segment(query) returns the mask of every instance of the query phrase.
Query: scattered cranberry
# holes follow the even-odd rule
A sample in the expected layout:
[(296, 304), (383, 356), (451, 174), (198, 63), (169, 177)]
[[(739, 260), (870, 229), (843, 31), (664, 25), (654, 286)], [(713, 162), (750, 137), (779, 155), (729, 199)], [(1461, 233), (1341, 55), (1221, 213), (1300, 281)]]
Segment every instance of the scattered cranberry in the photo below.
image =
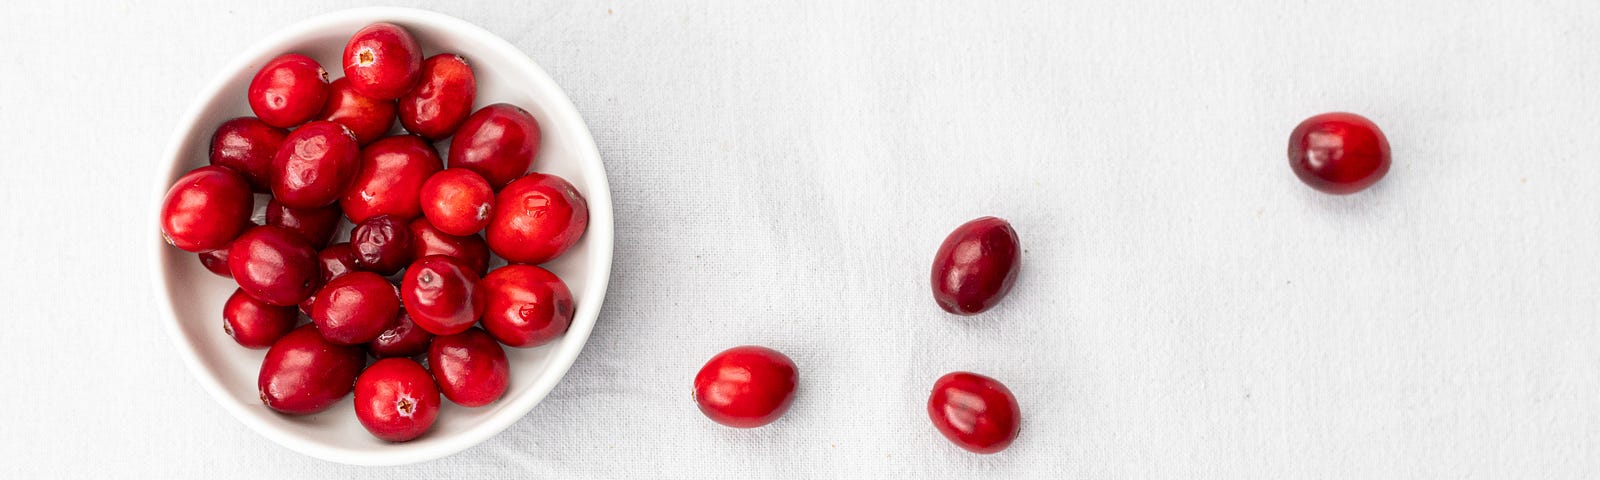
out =
[(353, 134), (341, 124), (325, 121), (313, 121), (293, 131), (275, 156), (271, 189), (275, 199), (290, 207), (307, 209), (331, 205), (353, 183), (360, 168), (360, 148)]
[(418, 259), (407, 268), (401, 287), (401, 294), (409, 313), (418, 326), (436, 335), (449, 335), (459, 333), (471, 327), (484, 314), (486, 295), (480, 287), (480, 279), (466, 263), (448, 256), (436, 255)]
[(311, 119), (320, 112), (328, 95), (327, 72), (314, 60), (301, 54), (286, 54), (275, 58), (263, 66), (252, 79), (247, 92), (248, 103), (258, 118), (269, 125), (282, 128), (294, 127)]
[(476, 96), (476, 83), (473, 71), (462, 57), (452, 54), (440, 54), (426, 59), (422, 65), (417, 86), (398, 99), (398, 112), (401, 123), (410, 132), (434, 140), (439, 140), (451, 136), (469, 115)]
[(204, 166), (191, 171), (180, 177), (166, 194), (161, 211), (161, 230), (168, 243), (190, 252), (200, 252), (218, 249), (226, 246), (248, 226), (253, 208), (253, 196), (244, 177), (230, 169), (214, 166)]
[(980, 454), (991, 454), (1004, 450), (1017, 438), (1021, 425), (1020, 410), (1014, 396), (1004, 385), (992, 378), (968, 372), (956, 372), (945, 375), (935, 382), (927, 407), (929, 417), (942, 435), (961, 448)]
[(540, 128), (534, 117), (525, 110), (510, 104), (500, 103), (484, 107), (473, 114), (464, 122), (451, 139), (448, 166), (465, 168), (478, 173), (494, 187), (499, 188), (524, 175), (532, 165), (540, 144)]
[(508, 265), (492, 272), (483, 279), (483, 288), (487, 293), (487, 308), (482, 317), (483, 326), (497, 341), (512, 347), (532, 347), (545, 344), (561, 336), (570, 326), (575, 309), (573, 297), (565, 283), (554, 274), (538, 266), (526, 265)]
[(281, 227), (298, 233), (315, 248), (321, 248), (327, 245), (335, 232), (342, 217), (340, 210), (333, 206), (306, 209), (292, 208), (274, 199), (267, 204), (266, 215), (267, 224)]
[(396, 116), (396, 106), (394, 102), (372, 98), (361, 94), (352, 87), (348, 78), (340, 78), (330, 84), (328, 99), (321, 112), (320, 119), (338, 123), (350, 129), (362, 146), (374, 141), (388, 133), (394, 124)]
[(934, 297), (940, 307), (949, 312), (961, 315), (973, 315), (987, 310), (1004, 298), (1013, 285), (1019, 268), (1021, 251), (1017, 235), (1007, 221), (993, 217), (983, 217), (968, 222), (956, 228), (945, 240), (935, 255), (931, 276)]
[(486, 405), (500, 398), (509, 387), (509, 365), (503, 349), (495, 340), (481, 329), (469, 329), (458, 334), (435, 337), (429, 348), (428, 361), (432, 373), (445, 397), (462, 406), (475, 407)]
[(486, 243), (480, 235), (455, 236), (440, 231), (425, 218), (416, 218), (408, 225), (413, 235), (413, 246), (414, 258), (420, 258), (431, 255), (446, 255), (467, 263), (480, 277), (488, 273), (489, 251)]
[(507, 185), (496, 198), (494, 211), (487, 232), (487, 242), (491, 251), (514, 263), (540, 264), (560, 256), (580, 239), (587, 227), (588, 213), (586, 199), (569, 183), (560, 177), (537, 173), (532, 173)]
[(264, 193), (269, 191), (274, 157), (288, 135), (286, 130), (272, 126), (254, 117), (240, 117), (229, 120), (218, 127), (211, 138), (209, 160), (211, 165), (230, 168), (243, 175), (255, 192)]
[(377, 361), (360, 374), (354, 386), (354, 403), (356, 415), (361, 424), (372, 434), (381, 439), (393, 442), (403, 442), (417, 438), (429, 430), (437, 419), (441, 403), (439, 389), (427, 371), (413, 360), (402, 358), (390, 358)]
[(356, 254), (356, 266), (362, 270), (374, 272), (384, 275), (393, 275), (406, 266), (411, 260), (413, 241), (409, 227), (405, 222), (390, 215), (384, 214), (368, 218), (357, 225), (351, 232), (350, 242)]
[(723, 351), (710, 359), (694, 378), (694, 397), (701, 411), (710, 419), (723, 425), (739, 428), (754, 428), (769, 424), (783, 415), (792, 403), (798, 379), (797, 369), (792, 361), (780, 352), (761, 346), (740, 346)]
[(376, 338), (367, 344), (368, 350), (376, 358), (403, 357), (412, 357), (426, 353), (429, 345), (434, 335), (417, 326), (413, 319), (403, 308), (393, 323)]
[(252, 296), (270, 305), (285, 306), (294, 306), (313, 292), (320, 280), (316, 250), (298, 234), (284, 228), (273, 226), (257, 226), (247, 231), (236, 240), (230, 248), (228, 263), (233, 277), (244, 290)]
[(307, 415), (325, 410), (350, 393), (355, 380), (365, 364), (366, 357), (359, 346), (344, 346), (331, 343), (324, 339), (312, 325), (305, 325), (290, 332), (273, 344), (264, 358), (258, 379), (259, 396), (265, 405), (279, 412), (294, 415)]
[(326, 247), (318, 253), (318, 260), (320, 268), (320, 278), (325, 283), (346, 273), (356, 270), (356, 253), (349, 242), (341, 242)]
[(411, 135), (399, 135), (381, 139), (361, 150), (360, 171), (352, 187), (344, 193), (339, 204), (353, 223), (359, 223), (371, 217), (382, 214), (390, 214), (403, 219), (411, 219), (422, 215), (420, 196), (423, 185), (434, 174), (442, 169), (442, 161), (432, 146), (421, 138)]
[(386, 279), (372, 272), (352, 272), (330, 280), (316, 295), (317, 299), (313, 307), (312, 318), (323, 337), (334, 343), (347, 345), (367, 343), (376, 338), (391, 325), (401, 308), (401, 301), (395, 287)]
[(448, 234), (462, 236), (476, 234), (489, 224), (496, 194), (487, 181), (473, 171), (461, 168), (452, 168), (435, 173), (423, 184), (420, 195), (422, 212), (433, 226)]
[(242, 346), (254, 349), (267, 348), (294, 328), (298, 318), (294, 307), (284, 307), (269, 305), (250, 296), (241, 289), (236, 289), (223, 306), (223, 328), (226, 333)]
[(1325, 193), (1342, 195), (1358, 192), (1376, 183), (1388, 172), (1391, 163), (1390, 148), (1386, 138), (1379, 128), (1367, 118), (1351, 113), (1335, 112), (1313, 116), (1300, 123), (1291, 134), (1288, 147), (1289, 163), (1295, 174), (1306, 184)]
[(232, 278), (227, 261), (229, 253), (229, 247), (225, 247), (217, 249), (198, 253), (200, 263), (208, 270), (217, 275), (227, 278)]
[(411, 90), (418, 80), (422, 64), (421, 49), (411, 35), (401, 27), (390, 23), (376, 23), (363, 28), (351, 37), (344, 50), (343, 65), (345, 76), (356, 90), (367, 96), (382, 100), (394, 100)]

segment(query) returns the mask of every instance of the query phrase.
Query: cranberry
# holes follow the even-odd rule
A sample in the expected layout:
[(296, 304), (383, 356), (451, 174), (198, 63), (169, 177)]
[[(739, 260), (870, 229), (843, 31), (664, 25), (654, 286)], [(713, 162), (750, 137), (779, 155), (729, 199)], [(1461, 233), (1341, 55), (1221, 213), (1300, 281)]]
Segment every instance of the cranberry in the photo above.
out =
[(390, 23), (376, 23), (363, 28), (353, 35), (345, 47), (343, 55), (343, 69), (352, 86), (364, 95), (381, 100), (393, 100), (408, 92), (416, 83), (419, 77), (422, 63), (420, 46), (405, 29)]
[(467, 264), (454, 258), (441, 255), (420, 258), (407, 268), (401, 286), (403, 301), (414, 321), (425, 330), (436, 335), (448, 335), (458, 333), (471, 327), (484, 313), (486, 297), (480, 286), (480, 279)]
[(701, 411), (711, 420), (727, 426), (739, 428), (753, 428), (769, 424), (783, 415), (792, 403), (798, 379), (797, 369), (792, 361), (780, 352), (761, 346), (739, 346), (722, 352), (710, 359), (694, 378), (694, 397)]
[(346, 191), (340, 201), (340, 205), (352, 222), (359, 223), (375, 215), (390, 214), (403, 219), (415, 218), (422, 215), (420, 193), (425, 182), (442, 168), (442, 161), (431, 145), (419, 137), (410, 134), (384, 138), (364, 148), (361, 153), (360, 171), (352, 187)]
[(257, 226), (247, 231), (236, 240), (230, 250), (228, 263), (233, 277), (246, 292), (268, 304), (282, 306), (294, 306), (313, 292), (320, 280), (315, 251), (301, 236), (289, 230), (273, 226)]
[(401, 302), (397, 290), (387, 279), (370, 272), (353, 272), (333, 278), (318, 292), (311, 316), (321, 334), (331, 342), (346, 345), (367, 343), (376, 338), (389, 327), (400, 310)]
[(298, 318), (294, 307), (284, 307), (269, 305), (250, 296), (241, 289), (236, 289), (223, 306), (223, 330), (242, 346), (255, 349), (267, 348), (294, 328)]
[(324, 283), (332, 280), (346, 273), (356, 270), (356, 253), (349, 242), (340, 242), (327, 247), (318, 253), (318, 258), (320, 269), (320, 277)]
[(406, 311), (402, 309), (393, 323), (375, 339), (367, 344), (368, 350), (373, 356), (380, 358), (397, 357), (410, 357), (420, 355), (426, 352), (434, 335), (417, 326), (413, 319)]
[(465, 168), (478, 173), (494, 187), (499, 188), (524, 175), (532, 165), (540, 144), (540, 129), (534, 117), (525, 110), (510, 104), (500, 103), (487, 106), (472, 114), (461, 126), (451, 140), (448, 166)]
[(247, 97), (249, 105), (258, 118), (269, 125), (282, 128), (289, 128), (310, 120), (320, 112), (328, 95), (327, 72), (314, 60), (301, 54), (285, 54), (268, 62), (254, 76), (248, 88)]
[(360, 168), (360, 148), (353, 134), (341, 124), (325, 121), (315, 121), (302, 126), (291, 133), (275, 156), (271, 189), (277, 200), (288, 206), (298, 208), (316, 208), (332, 204), (355, 180)]
[(227, 278), (232, 278), (227, 261), (229, 253), (229, 247), (225, 247), (214, 250), (203, 252), (197, 254), (202, 265), (208, 270), (217, 275)]
[(398, 112), (401, 123), (410, 132), (434, 140), (450, 137), (469, 115), (476, 96), (475, 76), (471, 68), (461, 56), (452, 54), (438, 54), (423, 61), (417, 86), (398, 99)]
[(168, 243), (190, 252), (200, 252), (218, 249), (226, 246), (250, 224), (254, 198), (244, 177), (230, 169), (214, 166), (204, 166), (189, 172), (178, 179), (166, 194), (161, 211), (161, 230)]
[(333, 344), (324, 339), (312, 325), (305, 325), (290, 332), (272, 345), (263, 360), (258, 380), (259, 395), (264, 404), (276, 411), (294, 415), (306, 415), (326, 410), (350, 392), (357, 376), (365, 365), (366, 357), (360, 347)]
[(304, 209), (290, 207), (274, 199), (267, 204), (266, 217), (267, 224), (281, 227), (295, 232), (304, 238), (315, 248), (323, 248), (330, 241), (342, 217), (340, 210), (333, 206)]
[(446, 255), (465, 262), (481, 277), (487, 273), (490, 255), (485, 241), (480, 235), (455, 236), (440, 231), (425, 218), (413, 219), (409, 225), (413, 238), (413, 246), (414, 258), (420, 258), (431, 255)]
[(487, 181), (472, 171), (460, 168), (451, 168), (436, 173), (423, 184), (421, 191), (421, 211), (435, 227), (448, 234), (462, 236), (475, 234), (488, 225), (493, 208), (495, 193)]
[(396, 118), (396, 104), (391, 101), (377, 99), (363, 95), (352, 87), (348, 78), (341, 78), (330, 83), (328, 98), (319, 117), (323, 120), (336, 122), (350, 129), (360, 144), (364, 145), (380, 138), (390, 131)]
[(439, 389), (427, 371), (415, 361), (403, 358), (390, 358), (377, 361), (360, 374), (354, 386), (354, 403), (356, 415), (361, 424), (372, 434), (380, 439), (395, 442), (409, 441), (422, 435), (430, 429), (437, 419), (441, 403)]
[(968, 222), (956, 228), (945, 240), (935, 255), (930, 279), (936, 301), (940, 307), (949, 312), (961, 315), (973, 315), (987, 310), (1004, 298), (1013, 285), (1019, 268), (1021, 251), (1017, 235), (1007, 221), (993, 217), (983, 217)]
[(548, 343), (565, 333), (571, 323), (575, 308), (573, 297), (565, 283), (554, 274), (538, 266), (526, 265), (509, 265), (495, 270), (483, 279), (483, 288), (487, 293), (488, 307), (482, 318), (483, 327), (500, 342), (512, 347), (532, 347)]
[(953, 372), (936, 380), (928, 402), (928, 414), (934, 425), (946, 438), (961, 448), (980, 454), (991, 454), (1004, 450), (1017, 438), (1021, 425), (1020, 410), (1014, 396), (1004, 385), (992, 378), (968, 372)]
[(394, 274), (407, 265), (412, 259), (413, 240), (408, 226), (401, 220), (387, 214), (383, 214), (369, 218), (358, 224), (351, 232), (350, 242), (356, 254), (356, 266), (360, 269), (386, 275)]
[(1342, 195), (1358, 192), (1377, 182), (1388, 172), (1391, 163), (1390, 148), (1386, 138), (1379, 128), (1367, 118), (1351, 113), (1335, 112), (1313, 116), (1300, 123), (1291, 134), (1288, 147), (1289, 163), (1295, 174), (1306, 184), (1325, 193)]
[(435, 337), (429, 348), (428, 355), (429, 366), (445, 397), (460, 405), (474, 407), (486, 405), (500, 398), (509, 386), (509, 363), (501, 346), (491, 337), (481, 329), (469, 329), (458, 334)]
[(255, 192), (265, 193), (269, 191), (274, 157), (288, 135), (286, 130), (272, 126), (254, 117), (238, 117), (223, 123), (213, 134), (210, 145), (209, 164), (232, 169), (242, 174)]
[(586, 199), (569, 183), (560, 177), (537, 173), (532, 173), (506, 186), (495, 199), (495, 207), (487, 232), (487, 243), (492, 251), (511, 262), (534, 264), (542, 263), (560, 256), (580, 239), (587, 227), (588, 213)]

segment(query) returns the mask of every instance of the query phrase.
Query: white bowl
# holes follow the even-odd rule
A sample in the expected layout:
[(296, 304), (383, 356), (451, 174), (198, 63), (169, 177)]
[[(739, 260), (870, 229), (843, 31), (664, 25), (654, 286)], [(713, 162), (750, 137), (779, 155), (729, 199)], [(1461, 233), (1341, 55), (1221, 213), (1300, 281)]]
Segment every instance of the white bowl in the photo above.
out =
[[(494, 436), (524, 416), (545, 397), (571, 366), (588, 338), (601, 307), (609, 277), (613, 244), (612, 206), (604, 169), (589, 130), (568, 97), (536, 64), (514, 46), (486, 30), (456, 18), (421, 10), (398, 8), (360, 8), (321, 15), (283, 29), (236, 57), (209, 83), (175, 129), (155, 182), (148, 237), (153, 261), (153, 278), (166, 326), (179, 352), (203, 387), (232, 415), (264, 436), (295, 451), (326, 460), (359, 465), (394, 465), (422, 462), (459, 452)], [(533, 170), (560, 175), (575, 185), (588, 201), (590, 221), (583, 239), (563, 257), (544, 265), (568, 283), (578, 306), (570, 330), (556, 342), (532, 349), (506, 348), (511, 367), (511, 387), (502, 399), (485, 407), (467, 408), (445, 402), (433, 431), (408, 443), (389, 443), (372, 437), (357, 421), (349, 397), (323, 413), (306, 416), (286, 416), (271, 411), (258, 399), (257, 374), (265, 351), (239, 347), (222, 329), (221, 308), (236, 284), (206, 271), (194, 255), (165, 244), (157, 229), (160, 203), (167, 189), (182, 173), (208, 163), (208, 141), (215, 128), (229, 118), (252, 115), (244, 96), (249, 82), (258, 67), (277, 55), (294, 52), (316, 58), (335, 78), (341, 76), (340, 55), (349, 35), (373, 22), (391, 22), (403, 26), (419, 40), (425, 56), (445, 52), (460, 53), (473, 66), (478, 84), (477, 107), (501, 101), (517, 105), (533, 113), (542, 128), (542, 143)]]

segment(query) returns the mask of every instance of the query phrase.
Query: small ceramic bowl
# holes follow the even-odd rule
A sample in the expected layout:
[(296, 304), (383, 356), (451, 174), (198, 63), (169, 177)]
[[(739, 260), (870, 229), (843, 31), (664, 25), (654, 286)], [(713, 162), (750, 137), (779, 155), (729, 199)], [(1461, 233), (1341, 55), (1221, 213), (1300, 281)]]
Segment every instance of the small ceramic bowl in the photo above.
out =
[[(585, 344), (600, 310), (609, 278), (613, 243), (612, 205), (604, 168), (589, 130), (567, 96), (544, 71), (513, 45), (481, 28), (459, 19), (421, 10), (397, 8), (361, 8), (317, 16), (281, 30), (232, 60), (204, 89), (176, 127), (154, 181), (148, 245), (152, 255), (154, 284), (165, 324), (179, 352), (201, 384), (230, 414), (262, 435), (293, 450), (325, 460), (359, 465), (394, 465), (421, 462), (453, 454), (494, 436), (530, 412), (566, 373)], [(350, 396), (329, 410), (309, 416), (285, 416), (266, 408), (258, 398), (257, 377), (264, 350), (250, 350), (237, 345), (222, 329), (221, 307), (236, 285), (203, 269), (195, 255), (165, 244), (158, 230), (159, 206), (166, 191), (181, 173), (208, 163), (208, 142), (215, 128), (229, 118), (252, 115), (244, 96), (249, 82), (259, 66), (281, 53), (302, 53), (319, 61), (334, 79), (342, 75), (340, 57), (347, 39), (359, 29), (374, 22), (391, 22), (407, 28), (419, 42), (425, 56), (446, 52), (461, 54), (474, 68), (478, 84), (477, 107), (500, 102), (515, 104), (533, 113), (542, 128), (542, 142), (533, 170), (562, 176), (575, 185), (588, 201), (590, 221), (583, 239), (565, 255), (544, 265), (568, 283), (578, 305), (570, 330), (556, 342), (530, 349), (506, 348), (511, 366), (511, 387), (502, 399), (485, 407), (465, 408), (446, 402), (432, 431), (408, 443), (389, 443), (371, 436), (357, 421)], [(439, 143), (442, 157), (448, 142)]]

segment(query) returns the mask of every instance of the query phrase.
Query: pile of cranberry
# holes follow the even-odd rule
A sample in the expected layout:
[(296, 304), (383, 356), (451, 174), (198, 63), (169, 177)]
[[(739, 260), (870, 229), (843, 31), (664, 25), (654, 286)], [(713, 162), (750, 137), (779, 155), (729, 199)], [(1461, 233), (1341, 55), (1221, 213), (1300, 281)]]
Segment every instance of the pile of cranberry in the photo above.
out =
[[(502, 345), (521, 348), (543, 345), (565, 334), (574, 313), (574, 300), (563, 280), (538, 265), (561, 256), (583, 236), (589, 220), (586, 201), (570, 182), (553, 175), (530, 172), (540, 145), (540, 127), (531, 113), (507, 103), (472, 109), (478, 91), (472, 68), (457, 54), (424, 57), (417, 41), (400, 26), (380, 22), (359, 30), (343, 49), (343, 77), (329, 83), (326, 71), (308, 56), (285, 53), (262, 66), (250, 83), (246, 98), (256, 117), (235, 118), (220, 125), (211, 138), (209, 164), (184, 174), (168, 191), (161, 210), (161, 231), (171, 245), (197, 254), (207, 270), (235, 280), (239, 287), (223, 306), (223, 330), (245, 348), (268, 348), (257, 381), (264, 405), (287, 415), (321, 413), (354, 391), (356, 417), (376, 438), (405, 442), (426, 433), (436, 421), (442, 397), (471, 408), (498, 400), (509, 387), (509, 365)], [(262, 225), (254, 217), (256, 193), (270, 194)], [(353, 225), (347, 242), (330, 243), (346, 217)], [(490, 252), (510, 263), (490, 272)], [(449, 141), (447, 159), (437, 153), (434, 143)], [(406, 134), (390, 135), (397, 118)], [(312, 322), (300, 327), (300, 312)]]

